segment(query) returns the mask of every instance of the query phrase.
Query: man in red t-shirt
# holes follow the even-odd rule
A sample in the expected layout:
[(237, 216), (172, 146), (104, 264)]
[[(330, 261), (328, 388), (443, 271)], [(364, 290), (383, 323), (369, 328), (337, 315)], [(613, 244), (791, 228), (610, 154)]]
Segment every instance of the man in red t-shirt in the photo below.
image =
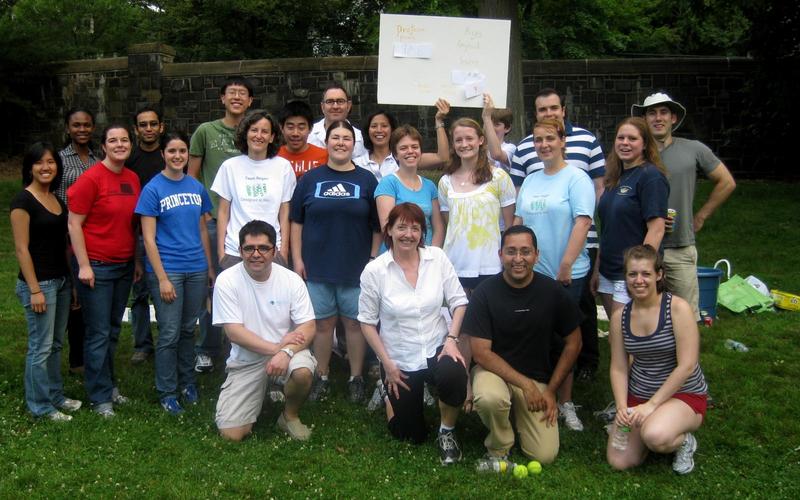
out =
[(300, 101), (290, 101), (282, 109), (279, 120), (285, 144), (281, 146), (278, 152), (278, 156), (285, 158), (291, 163), (295, 172), (297, 179), (310, 170), (327, 163), (328, 156), (326, 149), (307, 143), (313, 121), (313, 116), (311, 108), (307, 103)]

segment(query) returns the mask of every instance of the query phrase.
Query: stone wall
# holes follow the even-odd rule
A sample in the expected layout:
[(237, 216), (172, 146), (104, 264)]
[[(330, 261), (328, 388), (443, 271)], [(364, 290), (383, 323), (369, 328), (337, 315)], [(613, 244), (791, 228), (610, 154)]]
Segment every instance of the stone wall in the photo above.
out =
[[(395, 113), (401, 121), (418, 127), (426, 138), (427, 148), (434, 148), (433, 107), (377, 106), (377, 57), (373, 56), (188, 63), (174, 63), (175, 50), (163, 44), (153, 43), (132, 46), (127, 57), (95, 60), (70, 61), (57, 68), (56, 75), (28, 89), (33, 96), (39, 95), (42, 105), (9, 135), (6, 149), (19, 150), (35, 138), (46, 137), (59, 143), (64, 141), (62, 116), (69, 107), (80, 104), (97, 111), (98, 129), (110, 121), (132, 122), (131, 113), (144, 103), (161, 105), (168, 127), (192, 131), (202, 122), (220, 117), (222, 112), (219, 96), (219, 87), (228, 75), (243, 75), (251, 81), (256, 91), (253, 106), (276, 111), (289, 99), (306, 99), (316, 111), (323, 87), (332, 80), (342, 81), (353, 97), (352, 117), (356, 123), (378, 108), (385, 108)], [(753, 60), (743, 58), (661, 58), (656, 59), (560, 60), (525, 61), (523, 67), (525, 100), (530, 118), (533, 95), (542, 87), (553, 87), (565, 94), (569, 118), (576, 123), (595, 132), (607, 149), (617, 122), (629, 113), (631, 104), (641, 102), (652, 90), (664, 89), (687, 107), (689, 113), (680, 133), (705, 141), (734, 170), (741, 174), (749, 174), (739, 139), (742, 122), (739, 106), (745, 97), (745, 75), (754, 68)], [(451, 115), (479, 117), (479, 110), (456, 109)], [(514, 138), (524, 135), (514, 130)]]

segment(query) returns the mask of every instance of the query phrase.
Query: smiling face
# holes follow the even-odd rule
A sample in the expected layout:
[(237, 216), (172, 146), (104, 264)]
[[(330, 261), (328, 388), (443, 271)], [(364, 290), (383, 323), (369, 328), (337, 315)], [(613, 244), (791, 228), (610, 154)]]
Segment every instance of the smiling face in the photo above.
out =
[(349, 114), (352, 104), (344, 90), (336, 88), (326, 90), (321, 103), (321, 108), (322, 112), (325, 117), (325, 123), (331, 123), (338, 120), (346, 120)]
[(354, 147), (354, 137), (352, 132), (348, 129), (344, 127), (339, 127), (330, 130), (326, 144), (329, 158), (329, 162), (339, 164), (347, 163), (351, 161)]
[(401, 218), (395, 221), (395, 223), (388, 229), (388, 233), (392, 240), (392, 249), (395, 251), (411, 251), (415, 250), (419, 247), (423, 231), (420, 223)]
[(634, 126), (630, 124), (624, 124), (618, 129), (614, 144), (614, 148), (617, 155), (626, 167), (631, 166), (636, 166), (644, 161), (644, 140), (639, 130)]
[(658, 293), (657, 286), (657, 282), (661, 280), (663, 275), (663, 271), (656, 271), (654, 260), (642, 258), (637, 259), (628, 259), (625, 268), (625, 279), (628, 292), (633, 299), (645, 299), (653, 296)]
[(270, 121), (266, 118), (262, 118), (250, 126), (247, 131), (247, 155), (252, 159), (265, 159), (267, 155), (268, 146), (274, 139)]
[(477, 158), (480, 147), (484, 142), (484, 137), (474, 128), (466, 126), (458, 126), (453, 129), (453, 145), (455, 153), (463, 160), (468, 160)]
[(382, 114), (380, 114), (373, 117), (369, 125), (368, 134), (373, 146), (380, 147), (388, 145), (392, 131), (390, 122), (387, 116)]
[(58, 166), (53, 153), (49, 151), (45, 151), (40, 159), (33, 163), (31, 170), (33, 181), (43, 185), (49, 185), (54, 180), (58, 173)]
[(249, 234), (245, 236), (243, 244), (240, 247), (240, 254), (243, 260), (243, 265), (250, 276), (259, 281), (263, 281), (269, 274), (275, 254), (275, 246), (265, 234), (261, 234), (253, 235)]
[(525, 233), (506, 234), (500, 253), (500, 257), (502, 262), (504, 279), (513, 286), (524, 286), (532, 279), (533, 273), (533, 268), (538, 259), (538, 249), (534, 246), (533, 241), (530, 235)]
[(67, 133), (74, 144), (83, 146), (88, 144), (91, 139), (92, 134), (94, 130), (94, 123), (92, 117), (87, 113), (80, 111), (74, 113), (69, 117), (67, 125)]
[(548, 163), (548, 162), (559, 163), (563, 160), (563, 152), (565, 145), (565, 140), (561, 138), (556, 130), (550, 127), (542, 127), (536, 126), (533, 135), (535, 149), (538, 156), (543, 162)]
[(421, 147), (418, 140), (409, 136), (405, 136), (397, 142), (394, 153), (396, 159), (401, 167), (417, 168), (421, 154)]
[(645, 118), (651, 133), (656, 140), (663, 141), (672, 136), (673, 127), (677, 121), (677, 116), (673, 114), (669, 107), (665, 106), (652, 106), (646, 109)]
[(128, 159), (131, 151), (131, 144), (130, 137), (127, 130), (123, 128), (113, 128), (108, 130), (102, 148), (108, 160), (113, 163), (122, 164)]
[(285, 121), (282, 128), (283, 135), (286, 147), (289, 151), (296, 154), (303, 152), (306, 147), (307, 141), (311, 128), (306, 118), (299, 116), (290, 116)]
[(182, 173), (188, 162), (188, 145), (183, 140), (177, 139), (171, 139), (166, 145), (162, 153), (165, 161), (166, 168), (175, 173)]
[(221, 96), (221, 101), (226, 110), (226, 114), (237, 117), (243, 115), (252, 103), (253, 98), (246, 86), (236, 84), (232, 84), (227, 86), (224, 93)]

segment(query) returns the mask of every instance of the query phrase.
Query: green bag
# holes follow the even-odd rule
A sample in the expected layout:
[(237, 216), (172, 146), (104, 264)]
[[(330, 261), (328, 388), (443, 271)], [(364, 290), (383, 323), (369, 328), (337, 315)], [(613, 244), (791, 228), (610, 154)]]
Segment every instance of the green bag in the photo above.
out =
[[(735, 313), (750, 312), (759, 313), (769, 311), (774, 312), (773, 303), (773, 299), (762, 294), (746, 281), (738, 275), (730, 276), (730, 263), (724, 260), (728, 265), (728, 279), (719, 285), (717, 302), (721, 305)], [(715, 268), (722, 261), (718, 261), (715, 265)]]

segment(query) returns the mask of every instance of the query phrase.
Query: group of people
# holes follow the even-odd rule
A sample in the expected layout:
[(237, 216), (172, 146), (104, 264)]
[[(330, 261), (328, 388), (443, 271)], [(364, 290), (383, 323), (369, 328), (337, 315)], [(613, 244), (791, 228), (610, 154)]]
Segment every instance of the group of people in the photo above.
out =
[[(629, 427), (631, 444), (624, 450), (608, 446), (608, 463), (621, 470), (641, 463), (649, 452), (676, 453), (673, 469), (681, 474), (692, 471), (696, 431), (705, 414), (707, 389), (699, 364), (698, 303), (694, 233), (736, 187), (728, 169), (701, 143), (671, 136), (687, 112), (664, 93), (652, 94), (618, 125), (608, 162), (595, 136), (568, 121), (563, 98), (554, 89), (544, 89), (535, 96), (536, 124), (518, 147), (504, 141), (511, 128), (511, 111), (495, 109), (490, 95), (484, 95), (483, 123), (459, 117), (446, 129), (450, 106), (444, 99), (436, 102), (437, 152), (423, 153), (421, 133), (382, 109), (368, 116), (362, 132), (348, 121), (352, 100), (342, 84), (328, 85), (320, 103), (323, 118), (315, 123), (309, 104), (292, 100), (275, 117), (264, 110), (249, 111), (254, 92), (247, 79), (232, 77), (221, 86), (222, 119), (201, 124), (191, 138), (165, 130), (158, 110), (144, 107), (135, 115), (136, 146), (125, 124), (109, 124), (101, 134), (102, 161), (95, 157), (91, 141), (95, 119), (85, 108), (69, 110), (65, 122), (70, 143), (60, 152), (44, 142), (33, 145), (22, 161), (23, 190), (11, 203), (11, 219), (20, 271), (16, 292), (26, 311), (30, 339), (25, 371), (26, 402), (33, 415), (66, 422), (82, 402), (63, 396), (59, 356), (66, 329), (70, 329), (70, 366), (82, 366), (92, 410), (107, 418), (128, 399), (119, 392), (113, 361), (123, 313), (133, 286), (134, 363), (144, 362), (155, 349), (156, 390), (163, 410), (177, 415), (199, 400), (195, 373), (212, 370), (227, 337), (231, 344), (214, 419), (222, 437), (239, 441), (251, 433), (266, 398), (285, 403), (276, 425), (294, 439), (307, 440), (312, 432), (299, 418), (304, 402), (323, 400), (332, 392), (329, 369), (336, 336), (346, 341), (348, 367), (347, 396), (354, 403), (366, 399), (365, 359), (373, 352), (380, 366), (374, 396), (384, 408), (391, 435), (421, 444), (428, 434), (423, 405), (430, 388), (438, 395), (441, 418), (436, 440), (442, 465), (462, 459), (455, 429), (461, 411), (475, 411), (489, 432), (484, 442), (488, 459), (506, 459), (518, 433), (522, 454), (547, 464), (559, 451), (558, 417), (573, 431), (584, 429), (572, 400), (573, 379), (592, 379), (598, 367), (596, 292), (610, 316), (611, 381), (617, 413), (609, 435)], [(697, 213), (692, 209), (697, 168), (715, 183), (710, 197)], [(147, 314), (149, 299), (155, 307), (159, 336), (153, 346)], [(418, 173), (425, 168), (443, 168), (438, 186)]]

